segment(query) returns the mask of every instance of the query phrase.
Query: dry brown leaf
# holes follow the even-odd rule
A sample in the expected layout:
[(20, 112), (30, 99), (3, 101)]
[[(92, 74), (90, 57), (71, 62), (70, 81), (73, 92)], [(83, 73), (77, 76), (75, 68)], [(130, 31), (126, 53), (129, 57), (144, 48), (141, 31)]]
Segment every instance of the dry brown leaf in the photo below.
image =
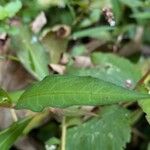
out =
[(22, 89), (28, 85), (28, 84), (32, 82), (32, 78), (31, 77), (24, 69), (19, 63), (13, 61), (7, 60), (3, 61), (0, 61), (0, 86), (8, 91), (12, 91)]
[(31, 26), (32, 30), (34, 33), (38, 33), (47, 22), (47, 20), (44, 12), (42, 11), (35, 19), (32, 23)]
[(65, 53), (63, 53), (60, 60), (60, 64), (65, 65), (69, 62), (69, 55)]
[(77, 67), (88, 67), (92, 66), (92, 63), (90, 58), (86, 56), (77, 56), (73, 57), (74, 61), (74, 65)]
[(54, 32), (58, 38), (65, 38), (69, 36), (71, 32), (71, 28), (69, 26), (65, 25), (57, 25), (52, 28), (52, 32)]
[(57, 25), (50, 29), (45, 30), (42, 35), (40, 39), (43, 44), (45, 48), (48, 52), (50, 56), (50, 63), (52, 63), (56, 64), (60, 62), (61, 55), (67, 50), (69, 37), (71, 30), (69, 26), (65, 25)]
[(63, 75), (66, 69), (66, 67), (62, 65), (56, 64), (50, 64), (49, 67), (51, 71), (52, 69), (52, 71), (62, 75), (62, 73)]
[(37, 139), (34, 139), (28, 136), (23, 136), (25, 137), (18, 138), (20, 139), (16, 141), (15, 146), (18, 148), (16, 149), (23, 150), (43, 150), (44, 148), (44, 146), (39, 142), (35, 140)]
[(0, 33), (0, 40), (6, 40), (7, 36), (7, 34), (5, 33)]

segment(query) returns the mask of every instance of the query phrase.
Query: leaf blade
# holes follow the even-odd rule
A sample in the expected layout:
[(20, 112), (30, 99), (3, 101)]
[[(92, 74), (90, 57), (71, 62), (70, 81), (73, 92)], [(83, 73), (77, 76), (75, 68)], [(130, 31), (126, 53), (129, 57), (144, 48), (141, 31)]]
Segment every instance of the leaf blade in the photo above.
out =
[(10, 150), (9, 149), (11, 146), (15, 141), (21, 134), (25, 127), (26, 127), (30, 120), (30, 118), (25, 118), (27, 119), (24, 119), (15, 123), (8, 128), (0, 132), (0, 149), (6, 150)]
[(126, 89), (105, 81), (90, 77), (86, 77), (70, 76), (67, 75), (63, 76), (56, 75), (52, 75), (47, 77), (42, 81), (34, 85), (24, 92), (22, 96), (20, 98), (17, 104), (16, 108), (21, 109), (23, 108), (30, 109), (34, 111), (41, 111), (46, 107), (57, 107), (61, 108), (68, 107), (74, 105), (98, 105), (111, 104), (119, 102), (123, 102), (131, 100), (135, 100), (140, 99), (149, 98), (149, 94), (144, 94), (129, 90)]
[(1, 6), (0, 4), (0, 20), (3, 20), (7, 18), (11, 18), (11, 17), (15, 16), (16, 13), (21, 9), (22, 5), (21, 1), (13, 1), (15, 2), (10, 2), (4, 6)]
[(16, 35), (12, 36), (12, 40), (13, 48), (16, 50), (17, 56), (18, 57), (20, 61), (23, 65), (36, 79), (41, 80), (46, 76), (49, 74), (47, 64), (48, 66), (48, 61), (49, 57), (47, 55), (46, 51), (43, 46), (42, 46), (38, 40), (35, 42), (33, 41), (37, 38), (33, 36), (32, 36), (27, 28), (23, 26), (20, 26), (18, 31), (19, 31)]
[[(96, 65), (100, 65), (102, 72), (101, 70), (100, 75), (104, 80), (105, 78), (109, 81), (120, 86), (125, 87), (126, 87), (125, 82), (128, 80), (130, 80), (132, 85), (131, 84), (131, 89), (133, 89), (136, 85), (136, 83), (140, 80), (141, 76), (141, 73), (139, 67), (129, 61), (129, 60), (110, 53), (104, 54), (105, 53), (94, 52), (93, 54), (92, 52), (91, 58), (92, 62)], [(105, 75), (102, 76), (102, 74), (103, 74)]]
[[(125, 109), (121, 108), (118, 106), (111, 106), (109, 107), (103, 108), (99, 116), (92, 119), (86, 122), (81, 125), (68, 129), (66, 142), (66, 150), (74, 150), (76, 149), (81, 150), (85, 149), (90, 150), (92, 149), (97, 150), (101, 149), (104, 150), (112, 149), (113, 150), (123, 150), (123, 148), (125, 148), (126, 143), (130, 141), (131, 134), (130, 123), (130, 113)], [(111, 122), (111, 127), (110, 125)]]

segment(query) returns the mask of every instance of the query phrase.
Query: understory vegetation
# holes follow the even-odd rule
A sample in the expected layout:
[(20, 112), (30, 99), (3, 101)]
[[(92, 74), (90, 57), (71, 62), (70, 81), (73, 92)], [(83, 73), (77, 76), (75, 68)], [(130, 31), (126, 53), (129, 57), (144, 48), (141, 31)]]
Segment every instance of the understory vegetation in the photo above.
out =
[(150, 150), (150, 50), (150, 0), (15, 0), (11, 1), (7, 0), (0, 0), (0, 107), (0, 150), (87, 150)]

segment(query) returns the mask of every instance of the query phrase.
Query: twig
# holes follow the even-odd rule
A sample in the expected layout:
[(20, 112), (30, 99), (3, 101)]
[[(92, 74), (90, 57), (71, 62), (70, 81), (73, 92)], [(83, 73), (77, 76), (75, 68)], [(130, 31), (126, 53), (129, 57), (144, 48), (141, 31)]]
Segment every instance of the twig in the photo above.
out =
[(66, 118), (67, 117), (63, 116), (62, 123), (62, 131), (61, 144), (61, 150), (65, 150), (66, 142), (66, 127), (67, 129), (66, 124)]
[(148, 140), (148, 137), (141, 132), (137, 129), (136, 128), (132, 128), (132, 132), (139, 137), (145, 140)]
[(139, 80), (134, 88), (135, 91), (141, 84), (143, 84), (146, 79), (150, 73), (150, 68), (140, 80)]

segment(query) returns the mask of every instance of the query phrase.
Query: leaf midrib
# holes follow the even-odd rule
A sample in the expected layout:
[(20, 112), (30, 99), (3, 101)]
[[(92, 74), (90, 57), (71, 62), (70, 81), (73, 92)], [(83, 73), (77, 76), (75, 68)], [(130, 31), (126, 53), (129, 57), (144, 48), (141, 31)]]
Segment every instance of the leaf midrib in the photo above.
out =
[[(99, 93), (85, 92), (62, 92), (58, 91), (60, 92), (52, 92), (46, 93), (48, 92), (44, 93), (40, 93), (39, 95), (39, 93), (31, 95), (27, 95), (25, 96), (32, 97), (37, 97), (37, 96), (41, 97), (45, 96), (58, 95), (86, 95), (84, 94), (89, 95), (93, 95), (97, 96), (104, 95), (108, 95), (108, 97), (114, 96), (118, 96), (119, 94), (121, 95), (123, 94), (119, 93), (120, 94), (117, 93), (118, 94), (106, 92)], [(147, 95), (141, 95), (141, 96), (149, 98), (149, 96)], [(134, 96), (138, 96), (140, 95), (136, 95)]]

